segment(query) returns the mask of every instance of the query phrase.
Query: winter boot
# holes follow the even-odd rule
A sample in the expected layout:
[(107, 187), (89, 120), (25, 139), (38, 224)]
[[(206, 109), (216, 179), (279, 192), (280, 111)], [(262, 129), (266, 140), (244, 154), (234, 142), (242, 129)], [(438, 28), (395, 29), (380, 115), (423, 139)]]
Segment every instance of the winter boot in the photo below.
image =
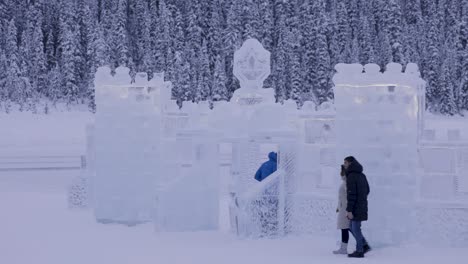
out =
[(364, 254), (365, 254), (372, 250), (372, 249), (367, 243), (363, 246)]
[(347, 249), (347, 243), (341, 243), (341, 245), (339, 249), (334, 251), (333, 250), (333, 254), (348, 254)]
[(362, 252), (355, 251), (354, 253), (350, 254), (348, 254), (348, 257), (351, 258), (364, 258), (364, 253)]

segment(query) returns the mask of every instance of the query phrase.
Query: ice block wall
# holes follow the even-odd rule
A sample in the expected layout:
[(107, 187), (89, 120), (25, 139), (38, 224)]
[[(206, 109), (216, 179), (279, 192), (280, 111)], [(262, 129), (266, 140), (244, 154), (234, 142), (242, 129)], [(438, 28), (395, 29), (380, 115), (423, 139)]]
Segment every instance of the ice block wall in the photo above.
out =
[[(95, 176), (93, 180), (94, 200), (94, 210), (97, 221), (105, 223), (112, 222), (133, 225), (150, 220), (155, 188), (160, 158), (159, 154), (160, 128), (160, 114), (159, 106), (155, 104), (153, 94), (157, 90), (149, 89), (150, 85), (145, 74), (138, 74), (134, 83), (131, 82), (128, 68), (122, 67), (117, 68), (114, 76), (111, 75), (109, 67), (100, 67), (97, 72), (95, 80), (97, 109), (95, 119)], [(157, 96), (161, 96), (158, 90)]]
[(418, 172), (418, 157), (417, 149), (419, 125), (418, 118), (419, 112), (425, 110), (419, 108), (418, 86), (423, 82), (416, 73), (414, 64), (407, 64), (407, 72), (402, 72), (401, 64), (389, 63), (385, 72), (380, 73), (380, 67), (374, 64), (370, 64), (363, 66), (359, 64), (338, 64), (335, 68), (337, 72), (333, 79), (335, 84), (334, 90), (336, 113), (336, 136), (337, 160), (341, 162), (347, 156), (353, 156), (362, 164), (371, 188), (369, 199), (369, 222), (365, 225), (370, 241), (374, 238), (381, 243), (397, 243), (407, 239), (413, 223), (412, 213), (417, 192)]

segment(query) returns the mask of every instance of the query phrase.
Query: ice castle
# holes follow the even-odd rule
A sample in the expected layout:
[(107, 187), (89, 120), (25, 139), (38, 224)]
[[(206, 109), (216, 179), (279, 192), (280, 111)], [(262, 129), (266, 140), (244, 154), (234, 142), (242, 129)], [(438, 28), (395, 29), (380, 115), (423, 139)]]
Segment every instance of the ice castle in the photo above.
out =
[[(108, 66), (99, 68), (95, 77), (97, 111), (94, 123), (87, 127), (88, 142), (87, 165), (81, 176), (79, 193), (71, 193), (71, 206), (87, 206), (92, 209), (98, 222), (134, 225), (151, 221), (157, 231), (185, 231), (218, 230), (223, 198), (229, 199), (229, 220), (232, 232), (242, 237), (268, 237), (292, 234), (326, 234), (335, 232), (336, 191), (340, 180), (338, 170), (345, 156), (353, 155), (362, 163), (371, 186), (369, 201), (369, 220), (364, 226), (368, 239), (383, 244), (396, 244), (414, 241), (427, 243), (468, 244), (468, 132), (453, 122), (443, 130), (430, 125), (425, 115), (425, 83), (421, 78), (417, 65), (410, 63), (402, 71), (402, 64), (389, 63), (383, 73), (377, 64), (337, 64), (334, 79), (334, 103), (317, 108), (312, 102), (306, 102), (299, 110), (295, 102), (275, 103), (274, 90), (264, 88), (263, 83), (270, 73), (270, 54), (256, 39), (248, 39), (234, 55), (234, 73), (241, 85), (229, 102), (216, 102), (211, 110), (207, 102), (184, 102), (181, 109), (171, 97), (171, 83), (164, 80), (163, 74), (155, 74), (150, 81), (145, 73), (137, 73), (133, 83), (128, 68), (119, 67), (113, 76)], [(260, 184), (253, 179), (256, 170), (271, 149), (279, 152), (278, 170)]]

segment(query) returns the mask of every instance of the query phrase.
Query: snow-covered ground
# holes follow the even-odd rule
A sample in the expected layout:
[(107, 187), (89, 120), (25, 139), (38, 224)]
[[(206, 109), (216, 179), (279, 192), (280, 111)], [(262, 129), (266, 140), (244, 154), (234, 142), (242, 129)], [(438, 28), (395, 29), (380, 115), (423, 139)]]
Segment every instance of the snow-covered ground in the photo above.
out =
[[(103, 225), (95, 222), (92, 212), (87, 210), (71, 210), (67, 209), (66, 188), (78, 171), (54, 171), (0, 172), (0, 263), (11, 264), (76, 264), (179, 263), (237, 263), (392, 263), (465, 263), (468, 258), (468, 248), (426, 248), (416, 245), (397, 247), (376, 248), (366, 256), (364, 260), (348, 259), (344, 256), (336, 256), (330, 253), (335, 248), (339, 235), (337, 231), (336, 237), (323, 237), (309, 236), (278, 239), (252, 240), (239, 239), (228, 232), (172, 233), (155, 233), (152, 224), (130, 227), (115, 225)], [(0, 115), (0, 155), (34, 155), (38, 153), (47, 153), (80, 155), (84, 153), (85, 144), (84, 125), (94, 117), (86, 112), (73, 112), (69, 113), (55, 113), (49, 116), (15, 113), (11, 115)]]
[[(155, 233), (151, 224), (134, 227), (115, 225), (104, 225), (96, 223), (91, 212), (86, 210), (67, 210), (64, 181), (57, 183), (54, 177), (40, 173), (30, 177), (39, 177), (49, 184), (31, 185), (27, 178), (19, 177), (14, 181), (5, 181), (4, 175), (0, 175), (0, 206), (2, 213), (0, 219), (0, 263), (17, 264), (27, 264), (31, 263), (42, 264), (85, 264), (172, 263), (224, 263), (267, 263), (271, 264), (282, 263), (413, 263), (465, 263), (468, 256), (468, 248), (446, 249), (425, 248), (418, 246), (408, 246), (400, 248), (378, 248), (368, 254), (366, 260), (350, 260), (343, 256), (336, 256), (331, 253), (338, 237), (291, 237), (273, 240), (241, 240), (227, 233)], [(71, 176), (62, 172), (65, 178)], [(28, 184), (30, 188), (20, 188)]]
[(37, 114), (32, 114), (28, 112), (15, 112), (10, 114), (0, 113), (0, 156), (5, 155), (13, 156), (18, 155), (49, 155), (53, 154), (70, 155), (79, 155), (85, 153), (85, 124), (91, 121), (94, 117), (90, 112), (80, 111), (73, 111), (71, 112), (54, 112), (49, 115)]

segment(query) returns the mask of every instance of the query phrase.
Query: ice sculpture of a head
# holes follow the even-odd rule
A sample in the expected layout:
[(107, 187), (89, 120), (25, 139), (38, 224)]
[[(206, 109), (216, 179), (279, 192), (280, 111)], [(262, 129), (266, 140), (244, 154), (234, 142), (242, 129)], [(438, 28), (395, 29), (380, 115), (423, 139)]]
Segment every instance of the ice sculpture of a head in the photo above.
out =
[(270, 63), (270, 52), (266, 50), (258, 40), (254, 39), (248, 39), (243, 44), (241, 48), (234, 53), (234, 75), (240, 82), (241, 88), (245, 88), (254, 90), (262, 88), (264, 80), (271, 74)]

